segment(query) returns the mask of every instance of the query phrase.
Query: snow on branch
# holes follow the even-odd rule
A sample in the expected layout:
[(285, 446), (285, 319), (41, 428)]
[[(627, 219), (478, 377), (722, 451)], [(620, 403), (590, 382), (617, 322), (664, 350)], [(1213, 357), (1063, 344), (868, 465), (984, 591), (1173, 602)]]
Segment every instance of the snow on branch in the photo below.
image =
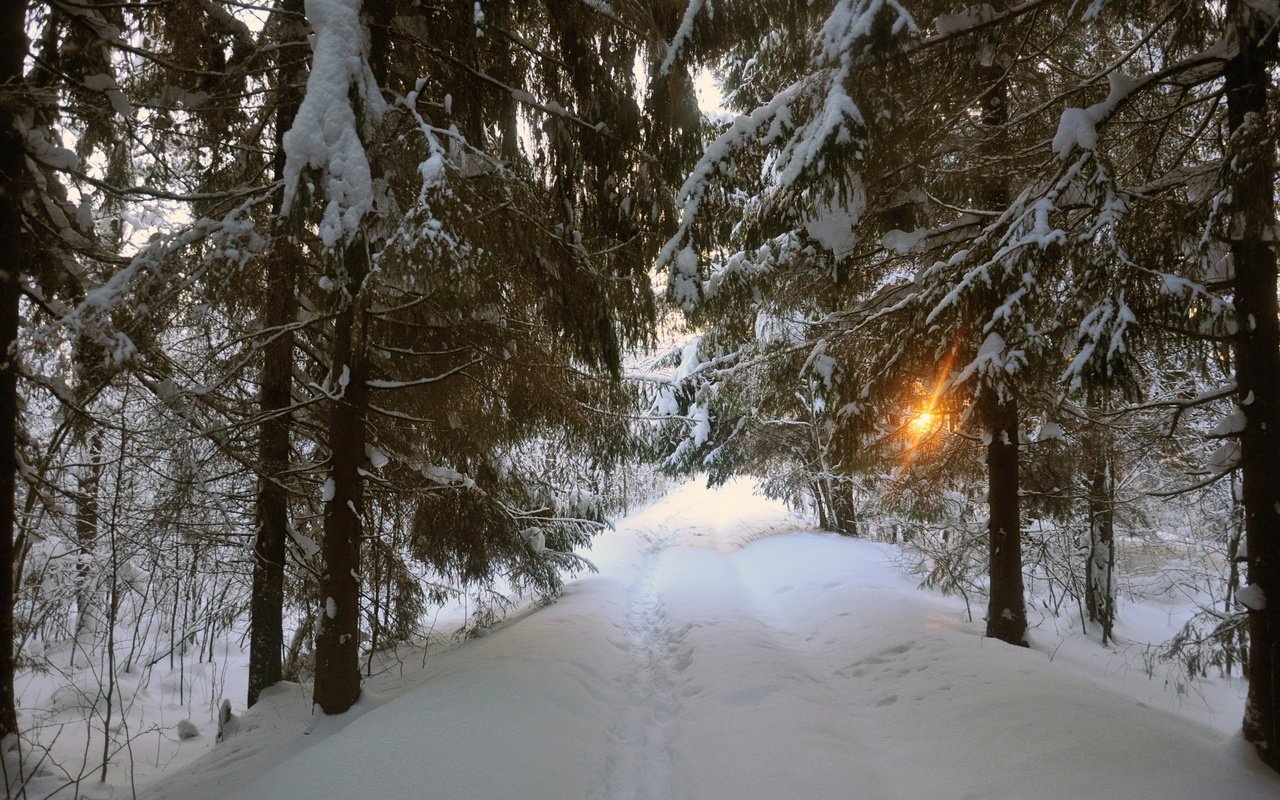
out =
[(983, 3), (969, 8), (959, 13), (947, 13), (941, 14), (935, 18), (933, 26), (939, 36), (945, 36), (967, 32), (992, 21), (996, 16), (994, 8), (988, 3)]
[(905, 31), (919, 35), (919, 28), (909, 11), (895, 0), (840, 0), (824, 23), (821, 34), (822, 50), (821, 57), (828, 63), (850, 63), (860, 55), (865, 42), (869, 40), (874, 23), (881, 14), (886, 12), (893, 15), (891, 33), (898, 36)]
[(1137, 324), (1137, 318), (1125, 301), (1124, 292), (1120, 292), (1117, 298), (1106, 297), (1086, 314), (1079, 324), (1075, 342), (1077, 353), (1062, 375), (1062, 379), (1067, 382), (1074, 391), (1083, 385), (1085, 367), (1100, 350), (1104, 352), (1105, 369), (1110, 373), (1114, 362), (1126, 354), (1128, 350), (1128, 330)]
[(993, 330), (987, 336), (973, 360), (963, 368), (950, 384), (958, 386), (975, 376), (987, 378), (991, 385), (1003, 389), (1006, 377), (1017, 372), (1027, 364), (1026, 352), (1020, 349), (1009, 349), (1004, 338)]
[(468, 362), (436, 375), (412, 380), (367, 380), (366, 385), (370, 388), (376, 390), (384, 390), (397, 389), (420, 386), (436, 383), (479, 363), (483, 359), (475, 358)]
[[(220, 219), (200, 218), (185, 229), (174, 233), (157, 233), (122, 267), (101, 284), (89, 287), (78, 304), (72, 308), (55, 307), (58, 313), (52, 322), (37, 331), (37, 335), (54, 341), (62, 330), (75, 335), (91, 335), (107, 347), (108, 358), (115, 364), (123, 363), (133, 357), (134, 345), (127, 334), (118, 328), (113, 314), (133, 297), (146, 297), (146, 302), (135, 302), (129, 309), (136, 319), (145, 317), (152, 309), (159, 308), (194, 284), (214, 262), (220, 260), (242, 265), (265, 249), (266, 241), (257, 231), (253, 222), (253, 209), (269, 200), (264, 194), (247, 199)], [(166, 271), (165, 264), (198, 243), (207, 240), (214, 242), (208, 252), (187, 274), (179, 276)]]
[[(1108, 190), (1109, 180), (1105, 171), (1099, 166), (1092, 150), (1080, 150), (1071, 161), (1064, 163), (1054, 181), (1046, 187), (1031, 187), (1023, 191), (978, 237), (973, 248), (957, 251), (949, 260), (937, 262), (925, 272), (925, 277), (935, 279), (947, 269), (964, 268), (962, 275), (953, 282), (949, 291), (927, 314), (926, 323), (932, 323), (947, 309), (956, 305), (968, 291), (979, 284), (991, 286), (993, 269), (1012, 270), (1026, 260), (1018, 258), (1032, 246), (1042, 251), (1054, 245), (1062, 245), (1068, 242), (1067, 231), (1051, 224), (1051, 217), (1058, 209), (1059, 202), (1073, 187), (1078, 187), (1090, 163), (1096, 168), (1094, 183), (1103, 184), (1104, 212), (1112, 223), (1126, 208), (1123, 200)], [(991, 330), (995, 321), (1011, 318), (1013, 308), (1027, 293), (1020, 289), (995, 311), (984, 330)], [(992, 253), (970, 267), (965, 265), (982, 250), (979, 246), (997, 236)], [(1023, 274), (1023, 285), (1028, 288), (1034, 285), (1036, 277), (1029, 271)], [(1086, 237), (1093, 238), (1097, 231), (1091, 231)]]
[[(891, 33), (919, 35), (919, 28), (907, 10), (895, 0), (840, 0), (822, 25), (813, 61), (815, 70), (791, 83), (750, 113), (737, 117), (705, 151), (676, 196), (681, 218), (677, 230), (658, 253), (657, 268), (670, 268), (669, 293), (689, 310), (702, 298), (697, 257), (690, 234), (714, 179), (730, 172), (736, 152), (751, 141), (777, 146), (771, 158), (767, 158), (762, 176), (765, 186), (758, 206), (765, 207), (793, 190), (803, 180), (845, 183), (851, 178), (843, 169), (837, 179), (826, 175), (831, 148), (848, 149), (860, 157), (865, 131), (864, 115), (847, 89), (857, 63), (873, 47), (876, 24), (888, 14)], [(793, 118), (802, 115), (806, 118), (798, 127)]]
[(704, 287), (705, 296), (709, 299), (719, 295), (728, 284), (746, 287), (767, 279), (785, 263), (799, 258), (803, 255), (805, 244), (793, 232), (786, 232), (767, 241), (753, 251), (744, 250), (732, 253), (725, 259), (713, 264), (710, 276)]
[(700, 12), (705, 8), (708, 17), (713, 16), (714, 8), (711, 0), (689, 0), (679, 28), (668, 45), (663, 59), (658, 68), (657, 75), (664, 78), (670, 71), (686, 46), (691, 36), (694, 23)]
[(1118, 72), (1111, 72), (1108, 76), (1110, 89), (1108, 95), (1104, 100), (1086, 108), (1067, 108), (1062, 113), (1057, 131), (1052, 141), (1053, 153), (1064, 160), (1075, 149), (1094, 151), (1098, 141), (1097, 125), (1113, 114), (1118, 107), (1139, 85), (1140, 81)]
[(728, 170), (736, 149), (756, 137), (765, 126), (782, 117), (789, 118), (791, 102), (799, 95), (809, 78), (805, 77), (788, 86), (750, 114), (739, 116), (706, 150), (685, 181), (677, 196), (677, 205), (681, 210), (681, 219), (676, 233), (664, 244), (657, 257), (656, 268), (671, 268), (669, 289), (673, 297), (687, 309), (692, 309), (701, 295), (696, 254), (690, 241), (692, 228), (714, 177)]
[(865, 121), (861, 110), (848, 92), (846, 85), (852, 76), (857, 62), (872, 45), (872, 36), (876, 21), (886, 14), (891, 16), (890, 30), (894, 36), (904, 33), (919, 34), (919, 29), (909, 12), (894, 0), (840, 0), (824, 23), (820, 36), (820, 50), (814, 62), (824, 70), (821, 110), (809, 119), (782, 148), (773, 166), (775, 189), (785, 190), (794, 185), (804, 172), (820, 161), (829, 145), (854, 145), (862, 138)]
[(288, 216), (304, 171), (316, 170), (326, 201), (318, 232), (325, 247), (331, 248), (354, 237), (365, 214), (373, 209), (374, 197), (373, 179), (361, 136), (361, 123), (376, 121), (386, 108), (366, 59), (366, 32), (359, 16), (361, 0), (306, 0), (305, 10), (312, 27), (313, 62), (304, 97), (293, 124), (282, 140), (286, 156), (284, 214)]
[[(429, 123), (417, 109), (418, 100), (427, 78), (418, 78), (412, 91), (396, 99), (396, 105), (402, 107), (408, 113), (427, 147), (427, 155), (419, 163), (417, 170), (421, 180), (416, 202), (400, 220), (398, 229), (391, 238), (402, 238), (406, 241), (430, 241), (442, 245), (448, 250), (458, 250), (461, 244), (441, 226), (441, 222), (431, 210), (431, 194), (448, 193), (448, 169), (466, 143), (455, 127), (443, 129)], [(476, 159), (487, 159), (486, 168), (499, 172), (503, 167), (498, 161), (476, 153)]]

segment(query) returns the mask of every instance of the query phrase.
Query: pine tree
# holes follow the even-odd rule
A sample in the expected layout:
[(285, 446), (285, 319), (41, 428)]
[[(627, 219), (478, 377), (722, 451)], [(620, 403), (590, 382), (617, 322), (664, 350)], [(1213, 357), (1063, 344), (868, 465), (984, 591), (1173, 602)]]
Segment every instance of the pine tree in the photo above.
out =
[(1280, 597), (1280, 487), (1271, 471), (1280, 460), (1280, 310), (1277, 306), (1277, 258), (1275, 250), (1275, 137), (1268, 124), (1275, 116), (1274, 98), (1269, 96), (1270, 72), (1277, 59), (1277, 17), (1242, 2), (1227, 3), (1228, 36), (1235, 50), (1224, 68), (1228, 145), (1224, 168), (1231, 218), (1226, 233), (1233, 264), (1232, 292), (1238, 332), (1235, 338), (1236, 389), (1245, 420), (1240, 440), (1249, 586), (1236, 595), (1249, 609), (1250, 653), (1244, 734), (1271, 767), (1280, 771), (1280, 605), (1274, 601)]
[[(384, 3), (368, 5), (364, 22), (346, 5), (352, 63), (368, 64), (348, 79), (355, 97), (339, 147), (322, 147), (311, 135), (333, 79), (316, 77), (327, 69), (327, 16), (312, 20), (316, 50), (308, 91), (287, 139), (286, 193), (300, 217), (299, 234), (328, 264), (315, 305), (333, 321), (322, 328), (327, 377), (318, 383), (330, 410), (320, 442), (327, 463), (316, 699), (328, 713), (341, 713), (358, 696), (363, 542), (376, 509), (409, 515), (406, 554), (466, 585), (485, 585), (503, 568), (518, 586), (554, 592), (560, 569), (582, 566), (570, 550), (601, 525), (598, 508), (574, 487), (555, 485), (541, 467), (607, 469), (625, 450), (625, 394), (617, 387), (622, 347), (647, 337), (653, 313), (646, 272), (661, 196), (646, 172), (656, 159), (647, 151), (633, 92), (635, 53), (646, 43), (611, 17), (590, 9), (490, 4), (478, 15), (471, 8), (409, 9)], [(532, 139), (522, 143), (513, 124), (523, 114), (532, 122)], [(541, 450), (559, 439), (574, 444), (557, 458)], [(379, 572), (390, 571), (386, 549), (377, 546)], [(443, 29), (455, 34), (439, 40), (426, 32)]]
[(18, 733), (14, 691), (15, 658), (14, 615), (14, 544), (16, 513), (17, 437), (20, 402), (18, 394), (18, 331), (22, 285), (27, 259), (22, 205), (30, 187), (18, 110), (24, 94), (24, 60), (27, 52), (26, 1), (8, 3), (0, 14), (0, 91), (4, 99), (0, 104), (0, 244), (9, 261), (0, 278), (0, 372), (0, 739)]
[[(276, 230), (265, 264), (267, 288), (263, 298), (262, 334), (268, 337), (262, 348), (262, 364), (259, 382), (259, 458), (262, 470), (257, 498), (253, 583), (251, 600), (249, 684), (247, 704), (253, 706), (262, 690), (282, 679), (284, 590), (289, 521), (288, 486), (285, 479), (291, 463), (290, 435), (293, 400), (294, 334), (292, 328), (297, 319), (297, 286), (301, 251), (286, 230)], [(280, 182), (285, 176), (284, 134), (292, 125), (299, 106), (300, 62), (282, 61), (277, 70), (272, 162), (273, 181)], [(302, 42), (302, 3), (298, 0), (287, 0), (278, 6), (280, 43)], [(283, 201), (273, 202), (273, 216), (279, 215)]]

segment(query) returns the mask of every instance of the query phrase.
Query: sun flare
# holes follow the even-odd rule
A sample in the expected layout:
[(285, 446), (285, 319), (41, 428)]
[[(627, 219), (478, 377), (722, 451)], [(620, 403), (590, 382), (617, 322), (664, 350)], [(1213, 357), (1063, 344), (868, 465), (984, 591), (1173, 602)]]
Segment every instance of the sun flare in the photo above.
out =
[(923, 411), (918, 413), (909, 421), (908, 426), (913, 438), (919, 438), (931, 432), (936, 428), (937, 424), (936, 416), (931, 412), (927, 411)]

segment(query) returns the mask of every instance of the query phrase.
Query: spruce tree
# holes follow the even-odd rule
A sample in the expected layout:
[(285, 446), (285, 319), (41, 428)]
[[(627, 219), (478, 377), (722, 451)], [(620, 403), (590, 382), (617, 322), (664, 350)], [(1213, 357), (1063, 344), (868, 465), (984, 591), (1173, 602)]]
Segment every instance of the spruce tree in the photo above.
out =
[(1239, 434), (1249, 583), (1237, 596), (1248, 608), (1250, 639), (1249, 686), (1244, 721), (1244, 736), (1272, 768), (1280, 771), (1280, 601), (1280, 485), (1272, 473), (1280, 458), (1280, 310), (1277, 306), (1277, 258), (1275, 250), (1275, 136), (1269, 124), (1276, 117), (1271, 72), (1277, 58), (1277, 17), (1238, 0), (1227, 4), (1227, 36), (1234, 50), (1224, 67), (1228, 143), (1223, 168), (1231, 217), (1225, 232), (1233, 265), (1232, 295), (1238, 332), (1235, 337), (1236, 389), (1245, 424)]
[(14, 545), (16, 514), (17, 447), (18, 419), (21, 402), (18, 393), (18, 331), (22, 285), (28, 259), (22, 207), (30, 188), (19, 110), (25, 93), (24, 61), (27, 53), (26, 18), (27, 3), (23, 1), (8, 3), (0, 14), (0, 89), (5, 101), (0, 103), (0, 246), (8, 259), (0, 279), (0, 397), (0, 740), (18, 732), (14, 691), (15, 658), (14, 615)]
[[(270, 250), (265, 256), (266, 290), (263, 296), (262, 335), (268, 337), (263, 345), (259, 387), (259, 460), (262, 469), (257, 498), (253, 580), (250, 610), (250, 648), (248, 705), (254, 705), (261, 690), (278, 682), (282, 676), (284, 591), (288, 530), (290, 525), (287, 475), (291, 462), (290, 433), (293, 401), (294, 337), (293, 327), (297, 317), (297, 291), (302, 253), (285, 225), (281, 225), (274, 233)], [(272, 170), (273, 182), (283, 181), (285, 173), (284, 135), (292, 126), (300, 101), (301, 61), (282, 58), (276, 72)], [(285, 0), (279, 4), (278, 41), (282, 44), (303, 42), (302, 0)], [(272, 203), (273, 216), (280, 215), (282, 195)]]

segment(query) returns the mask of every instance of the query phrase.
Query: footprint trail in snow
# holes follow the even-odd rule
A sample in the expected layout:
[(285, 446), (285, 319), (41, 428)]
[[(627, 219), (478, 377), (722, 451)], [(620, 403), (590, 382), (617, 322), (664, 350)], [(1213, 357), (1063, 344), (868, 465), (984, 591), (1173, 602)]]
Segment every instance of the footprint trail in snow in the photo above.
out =
[(606, 782), (608, 800), (656, 800), (673, 797), (671, 779), (674, 758), (669, 728), (678, 711), (678, 702), (674, 688), (679, 667), (674, 651), (679, 648), (667, 626), (667, 617), (662, 607), (657, 584), (657, 571), (662, 554), (671, 544), (674, 537), (670, 535), (663, 538), (650, 538), (644, 553), (644, 564), (631, 590), (628, 620), (628, 650), (635, 663), (635, 673), (628, 676), (627, 703), (620, 721), (611, 736)]

